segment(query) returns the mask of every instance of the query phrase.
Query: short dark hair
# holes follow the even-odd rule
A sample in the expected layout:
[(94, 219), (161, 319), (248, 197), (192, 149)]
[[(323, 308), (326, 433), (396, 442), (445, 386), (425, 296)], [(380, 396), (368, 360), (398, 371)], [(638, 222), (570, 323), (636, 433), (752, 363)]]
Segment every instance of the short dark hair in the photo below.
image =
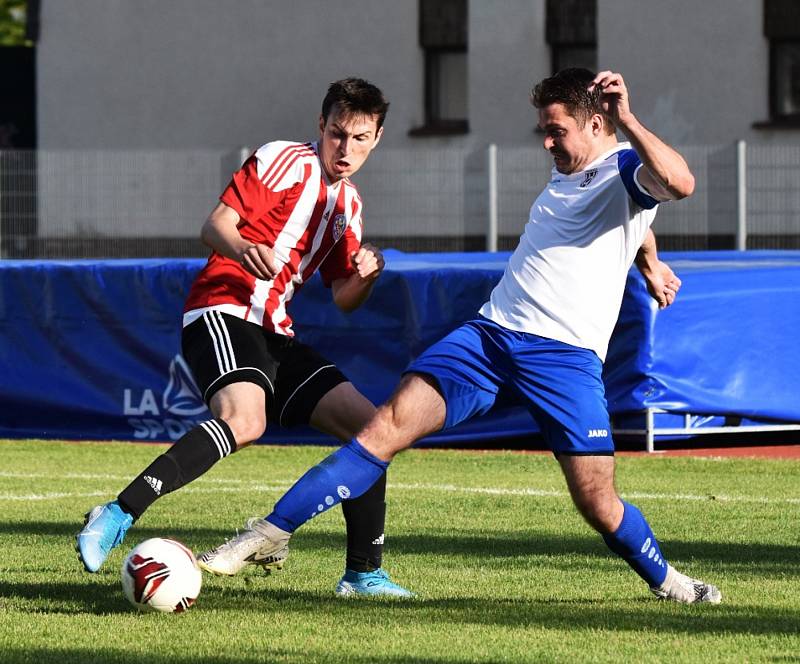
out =
[(381, 90), (371, 83), (361, 78), (349, 77), (331, 83), (322, 104), (322, 116), (326, 123), (334, 104), (338, 107), (339, 111), (349, 114), (377, 115), (377, 128), (382, 128), (389, 105)]
[(554, 103), (559, 103), (563, 105), (569, 115), (575, 118), (579, 127), (583, 127), (592, 115), (599, 114), (603, 116), (607, 125), (606, 131), (610, 134), (614, 132), (614, 124), (603, 112), (600, 102), (601, 96), (601, 89), (595, 86), (590, 92), (589, 88), (596, 75), (593, 71), (582, 68), (569, 68), (560, 71), (548, 78), (544, 79), (534, 87), (531, 93), (531, 102), (538, 110)]

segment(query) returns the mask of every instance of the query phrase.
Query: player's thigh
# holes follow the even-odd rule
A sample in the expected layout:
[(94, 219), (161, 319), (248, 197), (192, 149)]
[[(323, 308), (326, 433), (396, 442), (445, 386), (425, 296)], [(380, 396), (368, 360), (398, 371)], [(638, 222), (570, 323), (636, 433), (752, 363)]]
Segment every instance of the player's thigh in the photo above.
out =
[(516, 391), (524, 398), (548, 445), (555, 454), (613, 455), (614, 449), (602, 375), (602, 364), (594, 352), (556, 341), (526, 334), (526, 341), (515, 349), (513, 384)]
[(239, 448), (248, 444), (259, 438), (264, 433), (267, 424), (266, 415), (266, 393), (261, 385), (248, 382), (235, 382), (224, 386), (215, 392), (211, 398), (209, 405), (210, 410), (215, 417), (223, 420), (229, 425)]
[[(202, 397), (216, 416), (225, 419), (234, 431), (237, 442), (259, 437), (266, 426), (265, 403), (273, 399), (278, 362), (266, 344), (261, 327), (227, 314), (210, 310), (182, 330), (182, 354), (191, 370)], [(224, 390), (226, 394), (215, 399), (216, 395)], [(239, 398), (230, 397), (235, 392)], [(234, 420), (248, 420), (241, 423)], [(239, 385), (244, 387), (232, 388)]]
[(600, 532), (608, 533), (616, 531), (622, 518), (623, 508), (616, 491), (614, 483), (615, 460), (613, 456), (576, 455), (560, 454), (558, 459), (566, 480), (573, 501), (580, 512), (592, 526)]
[(311, 426), (344, 442), (350, 440), (369, 422), (376, 410), (375, 406), (348, 381), (340, 383), (325, 393), (315, 406), (310, 417)]
[(227, 385), (238, 382), (247, 382), (262, 386), (269, 395), (273, 395), (278, 362), (265, 343), (262, 327), (227, 314), (210, 310), (189, 325), (183, 328), (182, 339), (182, 353), (192, 373), (204, 401), (209, 404), (212, 395)]
[(372, 413), (374, 407), (357, 391), (335, 364), (307, 345), (292, 339), (277, 352), (280, 362), (277, 373), (275, 399), (269, 410), (270, 419), (287, 428), (310, 425), (341, 440), (349, 439)]
[(396, 390), (387, 402), (378, 407), (375, 415), (357, 436), (358, 441), (370, 452), (382, 459), (389, 460), (397, 453), (409, 447), (418, 439), (439, 430), (444, 426), (446, 414), (446, 405), (438, 386), (431, 376), (414, 373), (406, 373), (402, 378)]
[[(506, 360), (503, 351), (503, 339), (498, 337), (506, 332), (489, 321), (478, 319), (464, 324), (427, 349), (407, 367), (406, 373), (427, 376), (429, 385), (435, 388), (446, 407), (445, 418), (440, 428), (449, 428), (474, 416), (483, 414), (490, 409), (504, 380), (503, 370)], [(415, 391), (424, 394), (427, 390), (423, 385), (415, 384)], [(418, 407), (425, 407), (420, 401)]]

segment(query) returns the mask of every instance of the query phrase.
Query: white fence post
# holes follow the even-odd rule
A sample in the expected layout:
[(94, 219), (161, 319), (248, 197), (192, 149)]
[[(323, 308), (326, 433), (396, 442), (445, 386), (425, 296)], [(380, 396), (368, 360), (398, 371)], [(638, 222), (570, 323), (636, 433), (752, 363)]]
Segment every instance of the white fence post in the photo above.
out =
[(498, 191), (497, 168), (497, 148), (496, 144), (490, 144), (488, 148), (488, 182), (489, 188), (488, 225), (486, 239), (486, 247), (488, 252), (497, 252), (498, 248)]
[(738, 140), (737, 145), (737, 216), (736, 241), (736, 249), (744, 252), (747, 248), (747, 192), (746, 169), (746, 144), (744, 140)]

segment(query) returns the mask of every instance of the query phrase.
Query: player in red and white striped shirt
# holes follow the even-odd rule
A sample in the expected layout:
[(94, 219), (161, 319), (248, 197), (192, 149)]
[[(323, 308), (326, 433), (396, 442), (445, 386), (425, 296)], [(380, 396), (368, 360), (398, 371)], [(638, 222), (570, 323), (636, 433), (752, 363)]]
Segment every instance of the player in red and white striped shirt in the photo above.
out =
[[(78, 538), (78, 553), (87, 570), (96, 572), (130, 526), (159, 496), (182, 487), (206, 472), (220, 459), (260, 438), (270, 420), (287, 427), (307, 424), (347, 442), (373, 415), (375, 408), (334, 365), (295, 338), (287, 306), (293, 295), (318, 270), (337, 307), (349, 313), (365, 301), (385, 265), (380, 250), (362, 242), (362, 201), (349, 177), (358, 171), (381, 139), (388, 103), (379, 89), (363, 79), (349, 78), (331, 84), (322, 106), (319, 141), (311, 143), (276, 141), (261, 146), (234, 175), (202, 229), (201, 237), (213, 252), (191, 288), (184, 311), (183, 354), (214, 417), (193, 429), (145, 469), (113, 502), (93, 508)], [(348, 531), (347, 567), (336, 593), (411, 595), (408, 591), (390, 581), (381, 567), (385, 513), (385, 475), (362, 498), (342, 503)], [(263, 559), (255, 556), (249, 562), (266, 567), (281, 567), (287, 550)]]
[[(233, 177), (212, 217), (214, 225), (207, 228), (204, 238), (215, 251), (193, 285), (185, 307), (184, 325), (188, 325), (210, 310), (224, 312), (253, 323), (277, 334), (293, 336), (287, 305), (298, 288), (318, 269), (327, 286), (353, 275), (356, 269), (350, 258), (361, 246), (361, 200), (355, 187), (345, 177), (327, 176), (320, 159), (318, 144), (277, 141), (262, 146)], [(369, 153), (365, 149), (362, 162)]]

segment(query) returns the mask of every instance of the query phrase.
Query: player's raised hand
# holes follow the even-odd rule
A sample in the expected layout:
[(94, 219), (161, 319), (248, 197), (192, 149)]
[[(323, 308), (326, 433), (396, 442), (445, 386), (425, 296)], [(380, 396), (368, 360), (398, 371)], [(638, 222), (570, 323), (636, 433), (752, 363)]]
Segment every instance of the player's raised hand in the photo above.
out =
[(260, 279), (267, 281), (271, 280), (277, 275), (279, 270), (275, 264), (274, 250), (269, 246), (261, 244), (251, 244), (242, 251), (239, 262), (247, 271)]
[(597, 74), (589, 88), (590, 91), (597, 87), (601, 89), (601, 97), (600, 101), (603, 112), (616, 123), (623, 125), (631, 113), (627, 88), (621, 74), (609, 71), (602, 71)]
[(379, 249), (371, 244), (363, 244), (358, 251), (351, 253), (351, 261), (361, 279), (372, 281), (378, 278), (385, 265), (385, 261)]

